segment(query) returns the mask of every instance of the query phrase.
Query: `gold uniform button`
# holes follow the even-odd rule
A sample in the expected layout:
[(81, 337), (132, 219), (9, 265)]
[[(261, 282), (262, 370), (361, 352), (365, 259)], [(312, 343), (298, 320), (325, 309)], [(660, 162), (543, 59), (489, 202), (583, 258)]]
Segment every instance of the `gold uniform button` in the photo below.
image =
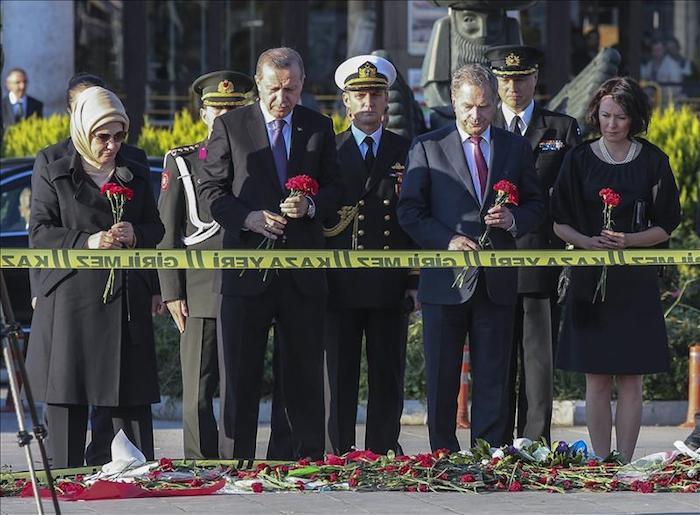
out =
[(364, 200), (359, 200), (358, 204), (360, 205), (358, 206), (364, 206), (365, 204)]
[(391, 218), (391, 216), (387, 214), (387, 215), (384, 216), (384, 220), (387, 221), (389, 221)]
[(365, 234), (364, 231), (365, 230), (360, 230), (362, 229), (358, 230), (358, 236), (363, 236)]
[(359, 215), (358, 216), (358, 220), (360, 221), (364, 221), (365, 217), (365, 216), (361, 214)]
[(364, 246), (362, 245), (357, 245), (357, 250), (364, 250)]
[(390, 204), (390, 200), (388, 199), (384, 199), (383, 202), (384, 205), (387, 206)]
[(384, 247), (383, 245), (383, 250), (388, 250), (391, 248), (387, 245), (385, 245)]
[(390, 235), (390, 231), (388, 230), (386, 230), (383, 232), (384, 236), (388, 236)]

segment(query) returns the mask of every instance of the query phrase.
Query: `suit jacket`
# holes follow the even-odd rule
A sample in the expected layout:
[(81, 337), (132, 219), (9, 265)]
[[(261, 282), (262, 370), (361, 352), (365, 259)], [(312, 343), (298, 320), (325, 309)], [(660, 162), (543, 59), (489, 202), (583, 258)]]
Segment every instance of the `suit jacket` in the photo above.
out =
[[(533, 114), (524, 136), (529, 142), (535, 157), (535, 169), (544, 190), (546, 214), (544, 221), (531, 231), (517, 238), (516, 245), (518, 249), (564, 249), (564, 242), (554, 234), (550, 203), (552, 190), (566, 152), (578, 144), (581, 138), (577, 121), (570, 116), (542, 109), (535, 103)], [(556, 292), (560, 268), (556, 267), (523, 267), (518, 270), (518, 293), (546, 293), (552, 295)], [(492, 125), (507, 130), (505, 119), (501, 108), (499, 108)]]
[[(265, 239), (262, 235), (244, 229), (244, 222), (250, 211), (267, 210), (279, 213), (279, 204), (289, 193), (280, 186), (262, 112), (258, 103), (236, 109), (217, 118), (208, 145), (208, 152), (201, 183), (201, 198), (216, 220), (225, 230), (223, 248), (257, 249)], [(288, 219), (284, 237), (276, 240), (275, 249), (322, 249), (325, 243), (322, 232), (322, 220), (339, 209), (342, 192), (338, 171), (339, 166), (331, 119), (298, 104), (293, 110), (291, 128), (291, 145), (288, 166), (288, 177), (305, 174), (319, 181), (320, 189), (314, 200), (316, 208), (315, 218)], [(221, 292), (228, 295), (256, 295), (266, 290), (275, 279), (276, 273), (272, 270), (264, 281), (262, 271), (249, 270), (242, 274), (240, 270), (223, 270)], [(296, 269), (290, 272), (301, 293), (309, 295), (322, 295), (328, 291), (324, 270)]]
[[(336, 144), (340, 161), (340, 174), (344, 188), (342, 206), (357, 206), (357, 250), (413, 249), (415, 245), (398, 223), (396, 212), (403, 170), (393, 169), (397, 165), (404, 166), (411, 141), (388, 130), (383, 130), (374, 165), (371, 174), (367, 173), (366, 166), (352, 133), (350, 129), (336, 136)], [(339, 269), (329, 271), (330, 304), (337, 307), (377, 307), (401, 309), (406, 290), (410, 288), (416, 289), (417, 275), (410, 281), (408, 269)], [(340, 234), (326, 238), (326, 248), (339, 249), (352, 249), (353, 223), (350, 223)], [(326, 227), (335, 227), (341, 218), (337, 213), (323, 222)]]
[[(223, 233), (222, 228), (203, 241), (186, 246), (182, 237), (192, 235), (199, 229), (193, 223), (193, 218), (199, 222), (207, 223), (212, 221), (211, 215), (202, 205), (198, 182), (201, 178), (206, 154), (199, 149), (206, 151), (206, 141), (198, 144), (171, 150), (166, 156), (158, 205), (161, 218), (165, 227), (165, 234), (157, 248), (162, 249), (186, 248), (202, 250), (211, 250), (222, 249)], [(218, 297), (215, 293), (215, 283), (219, 274), (217, 270), (181, 269), (162, 269), (158, 272), (163, 301), (186, 299), (190, 317), (217, 318)], [(195, 195), (193, 205), (187, 200), (180, 169), (175, 159), (181, 157), (192, 179)]]
[[(2, 114), (4, 127), (7, 127), (15, 123), (15, 117), (9, 97), (9, 95), (5, 95), (2, 100)], [(27, 107), (23, 117), (23, 119), (27, 118), (34, 114), (35, 114), (39, 117), (43, 117), (43, 103), (35, 98), (27, 95)]]
[[(66, 156), (72, 155), (76, 150), (72, 142), (71, 138), (67, 138), (57, 143), (49, 146), (39, 151), (36, 156), (33, 166), (32, 177), (32, 190), (35, 191), (35, 182), (40, 177), (42, 169), (49, 164)], [(118, 155), (126, 164), (133, 163), (139, 167), (149, 169), (149, 165), (147, 157), (143, 150), (134, 146), (122, 143)], [(38, 293), (37, 287), (38, 283), (39, 269), (30, 269), (29, 272), (31, 293), (32, 297), (37, 297)], [(151, 290), (154, 295), (159, 293), (159, 288), (157, 274), (154, 272), (150, 272), (151, 278)], [(29, 248), (33, 247), (32, 239), (30, 234), (29, 241)]]
[[(454, 235), (464, 235), (476, 241), (485, 229), (483, 219), (487, 211), (494, 203), (496, 194), (492, 186), (501, 179), (509, 180), (519, 188), (520, 206), (510, 206), (515, 219), (518, 237), (540, 224), (544, 216), (544, 203), (542, 189), (534, 170), (532, 150), (525, 139), (492, 126), (491, 158), (484, 204), (480, 207), (457, 129), (455, 124), (416, 137), (409, 153), (407, 170), (398, 206), (399, 223), (419, 246), (425, 249), (445, 250)], [(459, 304), (469, 300), (475, 288), (477, 281), (468, 281), (460, 288), (451, 286), (462, 268), (430, 269), (421, 270), (419, 297), (422, 302), (437, 304)], [(490, 298), (495, 304), (508, 305), (515, 303), (517, 270), (513, 268), (486, 268), (483, 273)], [(515, 239), (508, 230), (490, 229), (490, 239), (494, 249), (515, 249)]]

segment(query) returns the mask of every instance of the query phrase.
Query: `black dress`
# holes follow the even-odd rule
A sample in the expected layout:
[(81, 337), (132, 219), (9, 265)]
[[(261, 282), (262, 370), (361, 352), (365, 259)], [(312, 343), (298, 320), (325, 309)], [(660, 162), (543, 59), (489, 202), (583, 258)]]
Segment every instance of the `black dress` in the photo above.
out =
[[(657, 266), (609, 266), (608, 270), (606, 299), (602, 303), (599, 298), (593, 303), (596, 286), (601, 273), (601, 267), (573, 267), (556, 363), (558, 368), (592, 374), (645, 374), (669, 371), (669, 356), (666, 331), (660, 299)], [(634, 206), (638, 200), (646, 201), (651, 225), (660, 227), (670, 234), (680, 223), (679, 194), (668, 158), (661, 150), (645, 140), (640, 140), (643, 146), (637, 157), (627, 164), (607, 164), (594, 154), (588, 141), (571, 150), (565, 158), (553, 195), (553, 217), (556, 223), (565, 224), (588, 236), (599, 235), (603, 224), (603, 204), (598, 192), (603, 188), (611, 188), (621, 195), (621, 203), (612, 210), (613, 230), (632, 233)]]

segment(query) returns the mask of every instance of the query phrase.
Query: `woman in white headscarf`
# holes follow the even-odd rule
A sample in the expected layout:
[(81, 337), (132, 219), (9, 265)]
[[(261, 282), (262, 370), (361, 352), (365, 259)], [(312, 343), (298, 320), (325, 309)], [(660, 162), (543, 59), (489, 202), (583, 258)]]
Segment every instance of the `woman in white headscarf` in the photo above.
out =
[[(103, 298), (110, 270), (99, 269), (43, 269), (40, 274), (27, 362), (29, 377), (37, 398), (45, 402), (50, 435), (49, 448), (54, 467), (74, 467), (83, 465), (89, 405), (110, 410), (115, 435), (121, 428), (148, 459), (154, 458), (150, 404), (159, 401), (159, 393), (152, 325), (150, 280), (146, 270), (116, 270), (113, 290)], [(129, 129), (129, 118), (115, 93), (100, 87), (92, 87), (79, 94), (71, 119), (71, 138), (76, 151), (41, 168), (33, 179), (30, 225), (30, 238), (35, 248), (82, 249), (154, 248), (163, 236), (164, 229), (159, 217), (149, 179), (149, 170), (142, 165), (122, 158), (117, 152)], [(99, 189), (108, 182), (133, 190), (133, 198), (125, 203), (121, 222), (115, 224), (109, 200)]]

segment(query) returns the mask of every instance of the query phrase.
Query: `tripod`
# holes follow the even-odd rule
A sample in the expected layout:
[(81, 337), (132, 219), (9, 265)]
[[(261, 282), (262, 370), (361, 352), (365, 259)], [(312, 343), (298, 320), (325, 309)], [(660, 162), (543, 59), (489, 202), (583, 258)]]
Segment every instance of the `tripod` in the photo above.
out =
[[(47, 431), (39, 419), (21, 353), (18, 344), (18, 335), (21, 330), (20, 325), (15, 321), (4, 277), (0, 269), (0, 330), (2, 342), (2, 350), (9, 377), (9, 384), (18, 423), (18, 445), (24, 449), (32, 484), (33, 492), (39, 515), (43, 515), (44, 511), (30, 445), (33, 438), (37, 441), (54, 507), (55, 513), (59, 515), (61, 513), (47, 456), (44, 440), (47, 435)], [(25, 428), (24, 420), (23, 405), (19, 387), (17, 383), (17, 371), (24, 386), (33, 427), (33, 436)]]

